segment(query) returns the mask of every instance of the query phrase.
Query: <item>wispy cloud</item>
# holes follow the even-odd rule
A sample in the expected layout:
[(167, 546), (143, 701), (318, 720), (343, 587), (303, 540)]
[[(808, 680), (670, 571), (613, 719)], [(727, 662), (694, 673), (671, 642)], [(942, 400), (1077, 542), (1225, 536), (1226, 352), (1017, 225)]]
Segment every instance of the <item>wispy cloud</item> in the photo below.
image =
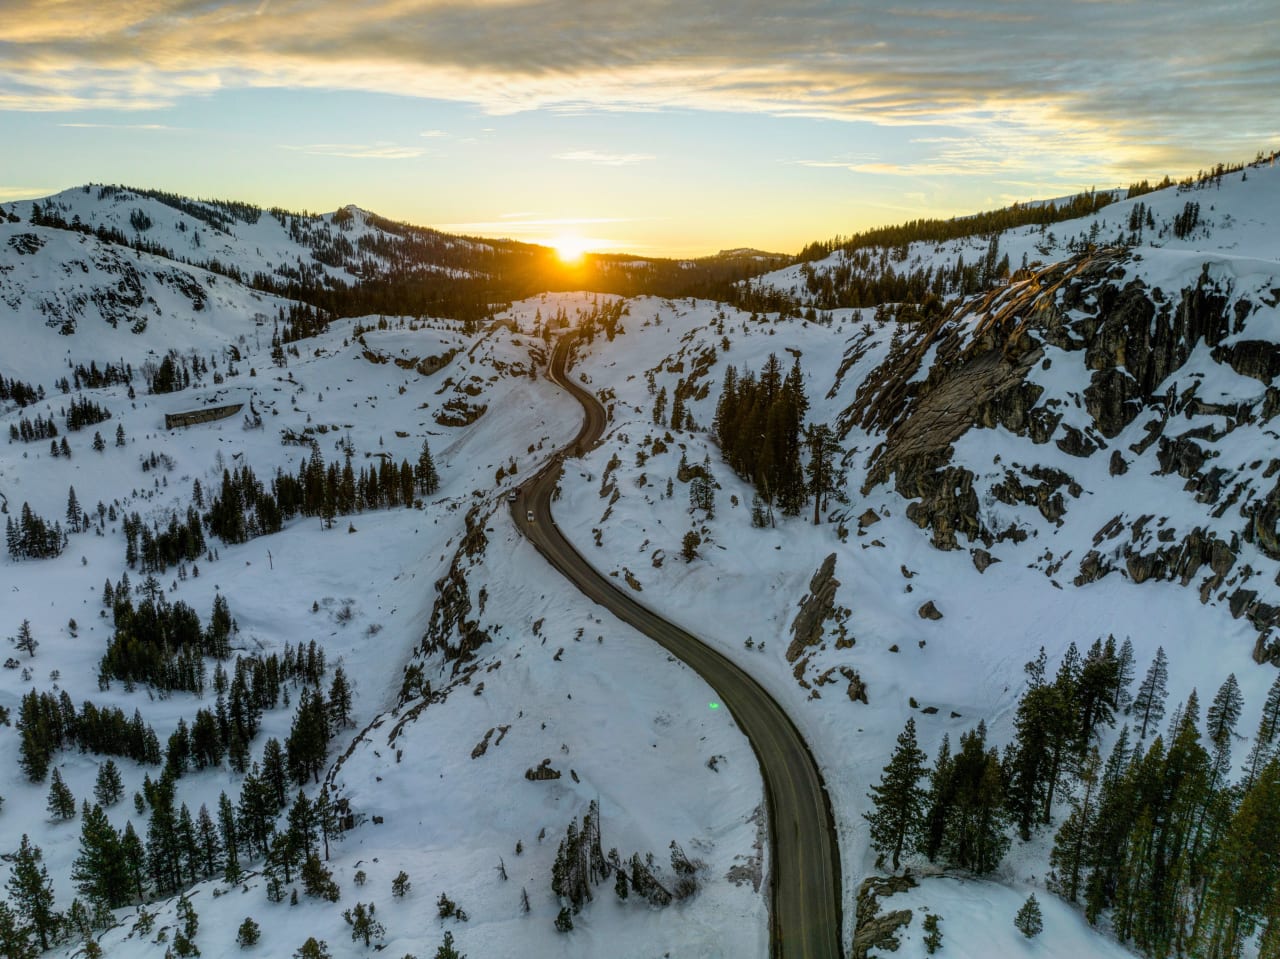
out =
[(556, 159), (579, 162), (583, 162), (606, 166), (625, 166), (657, 159), (653, 154), (631, 153), (611, 153), (594, 150), (576, 150), (555, 155)]
[(57, 126), (68, 128), (95, 129), (116, 129), (140, 131), (184, 131), (190, 129), (186, 127), (180, 127), (157, 123), (139, 123), (135, 124), (121, 123), (77, 122), (63, 122)]
[(6, 186), (0, 184), (0, 202), (44, 197), (57, 192), (56, 188), (40, 187)]
[(397, 160), (411, 159), (423, 156), (427, 152), (419, 148), (384, 143), (370, 144), (337, 144), (280, 145), (284, 149), (291, 150), (314, 156), (323, 156), (354, 159)]
[(418, 135), (425, 138), (447, 138), (451, 136), (447, 131), (436, 129), (429, 130), (423, 131)]
[[(221, 89), (259, 86), (372, 91), (472, 103), (489, 112), (687, 109), (746, 112), (982, 132), (997, 123), (1038, 156), (1043, 136), (1068, 129), (1079, 135), (1058, 143), (1074, 158), (1103, 155), (1117, 170), (1167, 164), (1212, 147), (1216, 157), (1257, 144), (1261, 117), (1272, 117), (1280, 73), (1274, 38), (1280, 34), (1280, 6), (1272, 0), (1240, 0), (1229, 12), (1200, 0), (1162, 0), (1157, 13), (1146, 3), (979, 0), (916, 0), (894, 10), (874, 0), (739, 0), (732, 4), (582, 0), (291, 0), (287, 3), (173, 0), (103, 4), (98, 0), (8, 0), (0, 26), (0, 110), (151, 109)], [(1002, 169), (1002, 155), (989, 153), (964, 168)], [(916, 172), (952, 169), (940, 162)], [(590, 150), (581, 162), (604, 162)]]
[(456, 232), (482, 232), (511, 231), (517, 235), (523, 235), (532, 230), (543, 232), (548, 228), (560, 228), (590, 225), (638, 222), (638, 218), (630, 217), (538, 217), (528, 214), (500, 214), (498, 220), (448, 223), (436, 224), (439, 229)]

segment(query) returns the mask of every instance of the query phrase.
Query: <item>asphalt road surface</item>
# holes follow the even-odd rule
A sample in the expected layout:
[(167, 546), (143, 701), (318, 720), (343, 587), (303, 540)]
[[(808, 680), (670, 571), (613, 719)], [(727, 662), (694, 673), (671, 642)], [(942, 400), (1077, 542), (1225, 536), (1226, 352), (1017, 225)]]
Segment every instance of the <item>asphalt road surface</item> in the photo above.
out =
[(751, 743), (760, 765), (767, 799), (770, 841), (771, 919), (771, 955), (777, 959), (838, 959), (842, 956), (840, 859), (827, 792), (806, 743), (781, 707), (743, 669), (684, 630), (654, 613), (591, 566), (554, 525), (550, 502), (559, 477), (561, 457), (582, 454), (599, 440), (607, 423), (607, 413), (595, 397), (565, 376), (569, 340), (562, 337), (552, 356), (548, 377), (574, 396), (585, 409), (585, 421), (575, 440), (526, 483), (511, 508), (517, 525), (544, 557), (585, 595), (683, 660), (711, 685)]

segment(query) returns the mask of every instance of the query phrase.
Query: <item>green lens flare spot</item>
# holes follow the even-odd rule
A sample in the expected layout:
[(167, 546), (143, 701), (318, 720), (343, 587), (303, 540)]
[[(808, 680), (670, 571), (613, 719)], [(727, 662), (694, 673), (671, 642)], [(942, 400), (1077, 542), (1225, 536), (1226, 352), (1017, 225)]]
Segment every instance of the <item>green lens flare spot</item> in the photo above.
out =
[(708, 705), (709, 709), (714, 710), (719, 709), (719, 703), (715, 702), (709, 702)]

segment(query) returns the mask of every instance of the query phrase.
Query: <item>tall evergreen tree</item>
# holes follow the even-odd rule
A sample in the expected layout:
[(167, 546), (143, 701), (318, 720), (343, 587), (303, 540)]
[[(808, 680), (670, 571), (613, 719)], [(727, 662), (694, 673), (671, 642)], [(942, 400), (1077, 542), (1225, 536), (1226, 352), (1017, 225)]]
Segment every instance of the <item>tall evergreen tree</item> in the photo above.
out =
[(201, 877), (205, 879), (212, 878), (217, 872), (222, 862), (222, 846), (219, 830), (205, 804), (201, 804), (196, 821), (196, 836), (198, 844)]
[(28, 921), (13, 910), (5, 900), (0, 899), (0, 954), (7, 959), (35, 959), (39, 952), (31, 941), (32, 927)]
[(1167, 659), (1162, 646), (1157, 648), (1155, 657), (1135, 695), (1131, 710), (1136, 725), (1139, 741), (1145, 740), (1149, 730), (1163, 718), (1167, 696), (1167, 686), (1168, 672)]
[(805, 442), (809, 455), (807, 466), (808, 479), (807, 492), (814, 497), (814, 525), (819, 525), (821, 508), (831, 494), (840, 492), (840, 479), (835, 464), (836, 457), (842, 453), (834, 432), (826, 423), (809, 425), (805, 433)]
[(328, 704), (333, 728), (342, 729), (351, 724), (352, 696), (350, 686), (342, 666), (338, 664), (335, 668), (329, 692)]
[(1255, 781), (1258, 773), (1275, 753), (1275, 744), (1280, 732), (1280, 674), (1277, 675), (1268, 692), (1260, 717), (1252, 748), (1246, 762), (1243, 786), (1247, 789)]
[(80, 892), (94, 906), (102, 905), (112, 909), (126, 905), (133, 886), (118, 834), (99, 805), (90, 806), (86, 800), (82, 812), (82, 828), (79, 853), (72, 865), (71, 877)]
[(1023, 667), (1028, 677), (1028, 688), (1019, 701), (1014, 723), (1015, 739), (1009, 758), (1007, 798), (1009, 809), (1024, 841), (1030, 839), (1032, 826), (1041, 819), (1048, 790), (1054, 744), (1064, 737), (1067, 723), (1066, 706), (1057, 685), (1048, 683), (1046, 677), (1047, 656), (1042, 646), (1037, 657)]
[(56, 910), (52, 883), (47, 870), (42, 863), (43, 855), (40, 847), (32, 845), (27, 835), (23, 834), (19, 848), (13, 858), (10, 877), (6, 885), (9, 899), (29, 924), (40, 945), (41, 951), (47, 951), (56, 935), (61, 923), (61, 916)]
[(139, 900), (144, 899), (146, 872), (146, 862), (145, 847), (133, 827), (132, 822), (127, 822), (120, 839), (120, 847), (122, 859), (129, 881), (127, 890), (130, 898)]
[(1096, 747), (1091, 747), (1078, 772), (1079, 792), (1072, 797), (1070, 813), (1058, 831), (1050, 858), (1053, 874), (1052, 887), (1071, 902), (1076, 902), (1087, 866), (1091, 860), (1091, 843), (1097, 824), (1097, 812), (1101, 759)]
[(943, 838), (943, 852), (948, 863), (980, 874), (990, 872), (998, 865), (1009, 845), (1009, 840), (1004, 831), (1005, 821), (1001, 767), (996, 747), (987, 748), (985, 723), (979, 723), (978, 727), (962, 736), (959, 749), (952, 763), (950, 778), (953, 795)]
[(430, 450), (428, 441), (424, 438), (416, 469), (416, 479), (419, 492), (423, 495), (432, 495), (439, 489), (439, 477)]
[(1215, 779), (1225, 775), (1229, 762), (1231, 741), (1242, 710), (1243, 698), (1235, 674), (1231, 673), (1216, 694), (1206, 714), (1206, 726), (1205, 733), (1215, 755)]
[(1041, 909), (1035, 895), (1031, 894), (1017, 913), (1014, 920), (1015, 927), (1027, 938), (1035, 938), (1043, 929), (1043, 921)]
[(1272, 759), (1245, 794), (1229, 825), (1217, 854), (1207, 892), (1204, 916), (1197, 932), (1196, 952), (1210, 959), (1237, 959), (1246, 940), (1263, 924), (1276, 922), (1277, 893), (1280, 888), (1280, 762)]
[(55, 820), (66, 821), (75, 817), (76, 811), (76, 805), (74, 797), (62, 778), (60, 769), (54, 768), (46, 806), (49, 815)]
[(15, 645), (18, 650), (27, 653), (29, 657), (33, 657), (39, 643), (34, 637), (29, 619), (24, 619), (21, 624), (15, 641)]
[(931, 861), (935, 861), (941, 850), (954, 796), (952, 773), (953, 761), (950, 750), (949, 736), (945, 733), (932, 769), (929, 775), (928, 803), (923, 826), (919, 839), (918, 849)]
[(915, 841), (920, 831), (927, 792), (918, 783), (927, 774), (926, 755), (918, 746), (914, 719), (910, 717), (898, 737), (895, 749), (878, 785), (870, 787), (874, 810), (863, 814), (869, 823), (872, 846), (882, 855), (891, 854), (892, 867), (895, 871), (899, 868), (902, 851)]
[(124, 789), (121, 775), (118, 768), (112, 759), (109, 758), (99, 766), (94, 787), (95, 800), (103, 806), (108, 807), (115, 805), (123, 796)]
[(1113, 697), (1116, 708), (1122, 710), (1127, 715), (1133, 700), (1129, 688), (1133, 681), (1135, 673), (1135, 657), (1133, 643), (1127, 636), (1120, 647), (1117, 657), (1116, 688)]

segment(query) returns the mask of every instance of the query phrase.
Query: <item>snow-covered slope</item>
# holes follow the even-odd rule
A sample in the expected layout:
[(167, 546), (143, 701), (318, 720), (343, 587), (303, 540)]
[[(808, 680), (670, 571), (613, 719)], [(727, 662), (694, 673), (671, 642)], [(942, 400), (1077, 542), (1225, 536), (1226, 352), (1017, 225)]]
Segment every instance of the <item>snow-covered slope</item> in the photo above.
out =
[[(1029, 269), (1011, 284), (925, 322), (903, 327), (868, 310), (833, 310), (830, 324), (748, 316), (717, 304), (636, 300), (615, 343), (596, 338), (576, 367), (614, 413), (611, 437), (565, 476), (561, 521), (584, 554), (636, 585), (646, 602), (738, 658), (790, 709), (816, 750), (840, 818), (848, 902), (872, 863), (861, 814), (904, 719), (915, 714), (926, 752), (985, 719), (995, 743), (1007, 742), (1026, 664), (1043, 645), (1054, 664), (1071, 642), (1083, 650), (1101, 637), (1133, 641), (1140, 675), (1161, 644), (1170, 655), (1170, 701), (1181, 701), (1196, 687), (1204, 700), (1234, 671), (1245, 694), (1241, 730), (1252, 730), (1272, 678), (1280, 553), (1275, 549), (1277, 437), (1273, 358), (1280, 356), (1280, 247), (1270, 226), (1280, 222), (1280, 170), (1252, 167), (1217, 186), (1144, 195), (1158, 225), (1194, 201), (1211, 223), (1180, 241), (1165, 237), (1119, 249), (1056, 250), (1062, 264)], [(802, 515), (761, 530), (751, 524), (752, 489), (724, 464), (709, 433), (726, 366), (757, 373), (770, 353), (801, 360), (810, 407), (807, 421), (835, 426), (845, 449), (847, 503), (833, 503), (816, 528)], [(830, 555), (837, 583), (824, 635), (812, 647), (795, 642), (799, 601), (829, 585), (819, 572)], [(1018, 843), (1001, 870), (1007, 880), (1043, 879), (1044, 834), (1024, 849)], [(710, 470), (716, 485), (714, 519), (692, 508), (682, 462)], [(698, 429), (676, 430), (654, 420), (655, 395), (680, 396)], [(1127, 217), (1128, 200), (1100, 212), (1098, 235), (1108, 238)], [(702, 538), (697, 557), (686, 564), (679, 553), (691, 528)], [(998, 237), (1001, 251), (1036, 242), (1023, 230)], [(1057, 224), (1057, 234), (1090, 236), (1093, 221)]]
[[(98, 663), (112, 628), (100, 591), (125, 570), (123, 514), (161, 523), (236, 466), (295, 473), (314, 448), (329, 462), (414, 462), (427, 439), (443, 483), (421, 506), (289, 521), (282, 532), (232, 546), (210, 537), (208, 557), (159, 575), (161, 588), (206, 617), (217, 593), (229, 599), (242, 656), (315, 639), (355, 685), (355, 722), (332, 743), (327, 781), (357, 816), (330, 861), (342, 900), (269, 903), (259, 860), (242, 883), (202, 882), (193, 887), (203, 956), (239, 955), (234, 932), (247, 915), (262, 925), (261, 955), (289, 955), (313, 935), (339, 956), (361, 954), (341, 911), (375, 901), (391, 954), (432, 955), (448, 929), (464, 954), (765, 956), (769, 948), (760, 782), (750, 749), (703, 682), (560, 582), (515, 532), (504, 495), (577, 429), (579, 409), (539, 376), (549, 335), (598, 315), (608, 296), (552, 293), (516, 303), (479, 334), (452, 322), (390, 317), (343, 320), (271, 357), (277, 317), (298, 304), (235, 281), (263, 272), (279, 294), (294, 270), (319, 283), (395, 268), (376, 251), (396, 237), (360, 211), (302, 218), (91, 187), (40, 205), (105, 235), (30, 223), (29, 204), (0, 226), (0, 375), (43, 387), (45, 398), (24, 408), (0, 403), (0, 428), (47, 416), (68, 436), (72, 457), (51, 456), (48, 440), (0, 446), (0, 502), (12, 517), (25, 502), (46, 519), (63, 518), (69, 486), (96, 520), (56, 560), (0, 561), (0, 635), (29, 619), (40, 648), (0, 674), (0, 704), (12, 710), (32, 687), (141, 713), (163, 741), (211, 697), (98, 685)], [(812, 278), (847, 265), (845, 254), (770, 275), (765, 282), (814, 306), (816, 320), (777, 318), (704, 301), (626, 300), (615, 331), (581, 346), (572, 372), (600, 394), (613, 418), (604, 444), (566, 467), (554, 514), (581, 551), (645, 602), (735, 658), (784, 704), (808, 739), (827, 780), (840, 832), (849, 940), (858, 885), (874, 866), (862, 814), (899, 730), (914, 715), (927, 752), (985, 720), (994, 742), (1007, 742), (1027, 660), (1110, 636), (1132, 640), (1140, 674), (1160, 645), (1169, 653), (1171, 702), (1238, 676), (1250, 731), (1273, 677), (1280, 592), (1280, 443), (1272, 419), (1280, 409), (1280, 171), (1253, 166), (1192, 190), (1161, 190), (1107, 206), (1089, 218), (986, 237), (870, 252), (868, 262), (952, 279), (956, 263), (1009, 259), (1011, 278), (945, 310), (839, 309), (808, 290)], [(843, 445), (843, 497), (762, 528), (752, 522), (753, 489), (726, 466), (710, 429), (726, 368), (757, 372), (771, 353), (802, 366), (812, 423), (831, 424)], [(698, 895), (657, 912), (602, 885), (562, 936), (549, 881), (559, 842), (595, 799), (601, 802), (604, 846), (666, 862), (672, 840), (705, 864)], [(914, 947), (926, 911), (943, 915), (944, 956), (1020, 952), (1011, 917), (1030, 889), (1042, 887), (1048, 834), (1042, 831), (983, 882), (931, 877), (885, 904), (917, 911), (901, 935)], [(0, 849), (13, 850), (24, 832), (43, 848), (61, 909), (69, 906), (80, 822), (49, 822), (46, 792), (14, 773), (3, 791)], [(67, 435), (57, 380), (91, 361), (134, 366), (133, 399), (123, 383), (81, 392), (112, 412), (107, 422)], [(136, 930), (137, 909), (118, 910), (115, 928), (94, 933), (110, 956), (163, 955), (176, 930), (176, 902), (163, 902), (151, 932)], [(1119, 954), (1066, 905), (1041, 894), (1051, 946), (1061, 954)], [(178, 779), (178, 798), (194, 811), (244, 782), (225, 765)], [(64, 749), (53, 760), (78, 801), (91, 795), (99, 757)], [(172, 351), (194, 369), (190, 389), (154, 396), (143, 379)], [(131, 796), (158, 769), (120, 760), (127, 792), (109, 818), (147, 832)], [(164, 414), (242, 402), (233, 418), (166, 431)], [(715, 479), (715, 516), (690, 508), (689, 480), (701, 468)], [(252, 751), (290, 731), (291, 706), (268, 711)], [(792, 629), (808, 596), (825, 597), (822, 633)], [(469, 922), (439, 919), (434, 907), (443, 892), (469, 912)], [(0, 761), (17, 770), (18, 733), (0, 727)], [(694, 426), (668, 423), (677, 393)], [(413, 882), (404, 900), (390, 893), (401, 869)], [(137, 251), (113, 241), (111, 230), (146, 240)], [(680, 556), (690, 529), (699, 535), (694, 558)]]

